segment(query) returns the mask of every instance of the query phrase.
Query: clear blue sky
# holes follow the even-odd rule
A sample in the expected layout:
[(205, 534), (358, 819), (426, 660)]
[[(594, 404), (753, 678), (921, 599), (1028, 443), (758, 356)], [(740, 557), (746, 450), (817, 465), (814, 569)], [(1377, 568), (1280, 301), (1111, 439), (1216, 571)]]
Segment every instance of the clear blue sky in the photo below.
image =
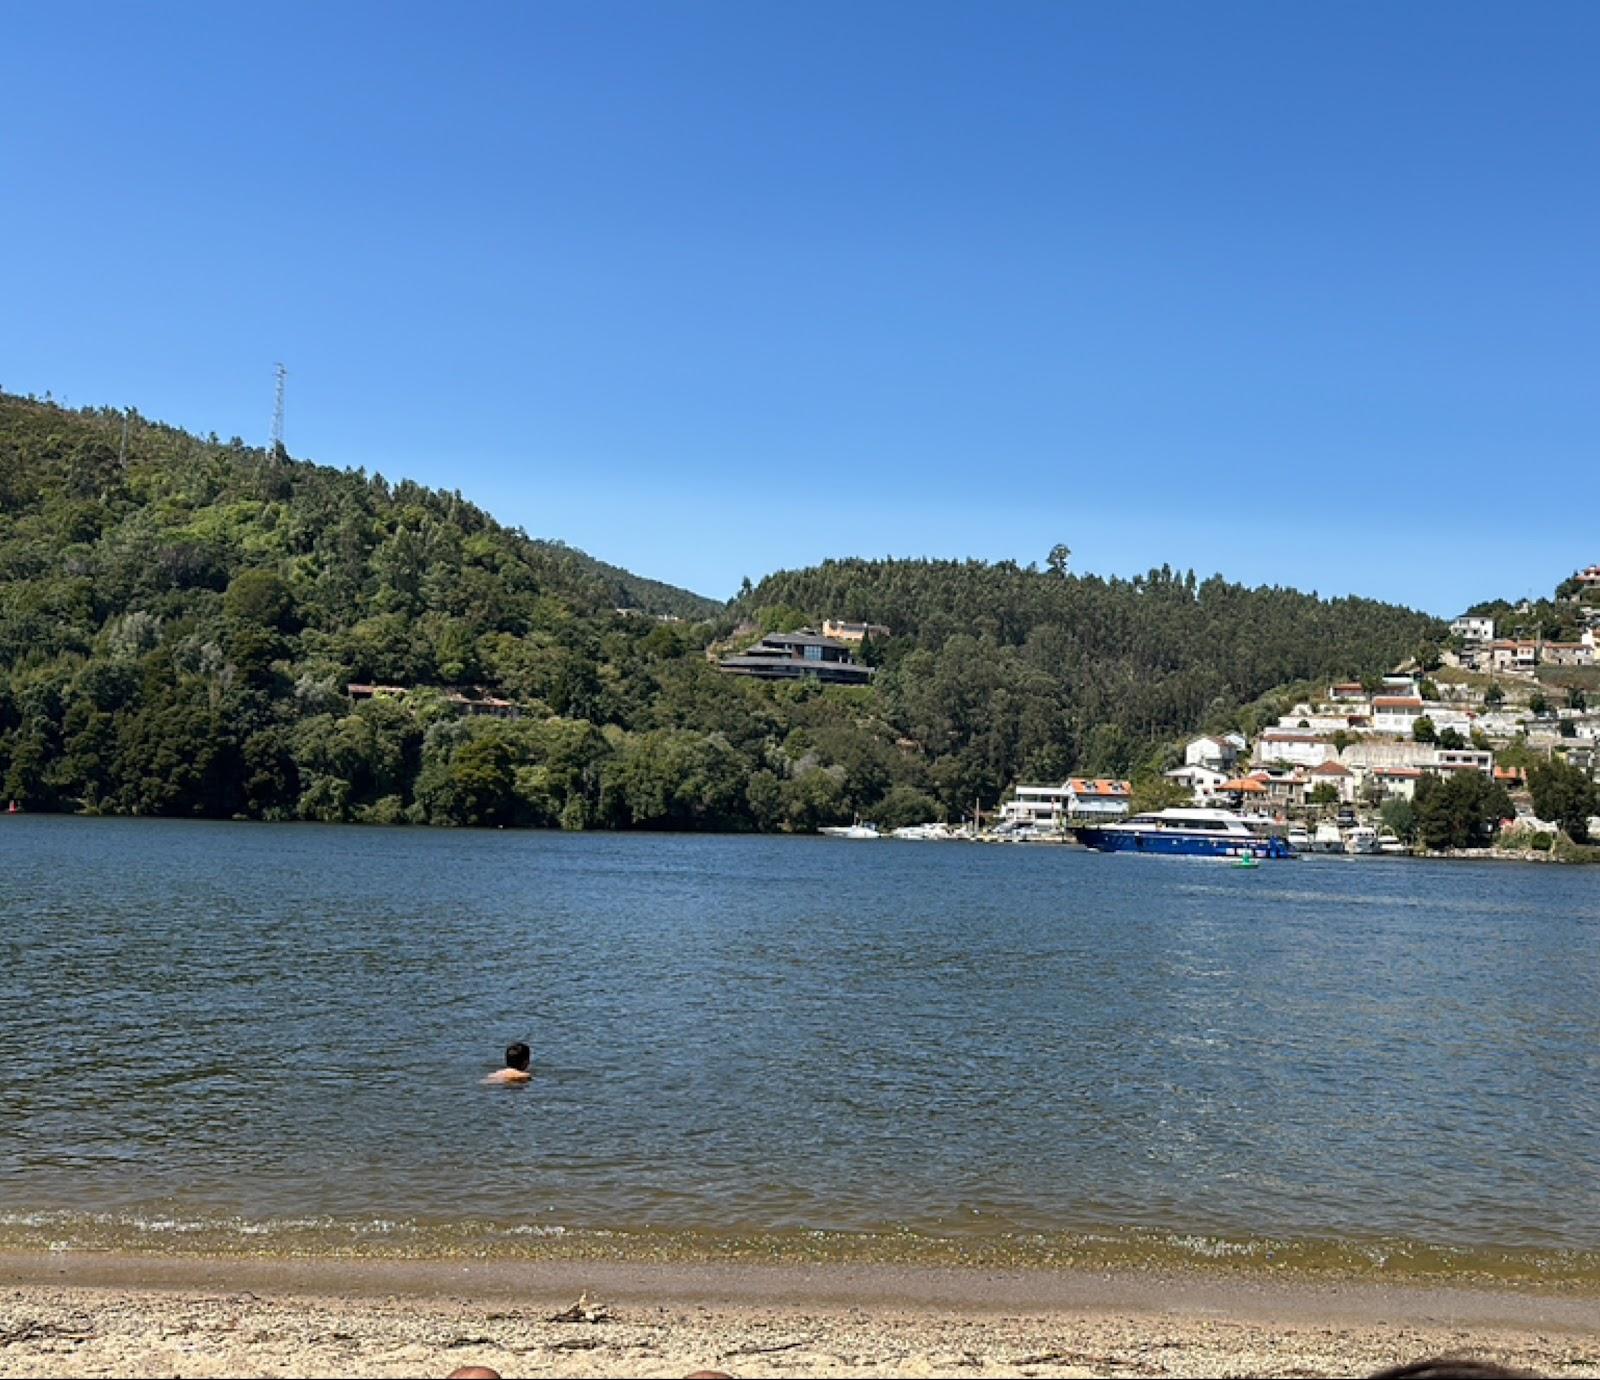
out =
[(742, 578), (839, 554), (1038, 559), (1065, 540), (1077, 569), (1129, 574), (1164, 562), (1245, 580), (1395, 598), (1448, 614), (1478, 597), (1543, 591), (1600, 552), (1600, 4), (801, 3), (584, 3), (11, 5), (0, 42), (0, 387), (139, 410), (202, 431), (266, 441), (275, 360), (290, 367), (286, 436), (294, 455), (460, 489), (508, 522), (721, 598)]

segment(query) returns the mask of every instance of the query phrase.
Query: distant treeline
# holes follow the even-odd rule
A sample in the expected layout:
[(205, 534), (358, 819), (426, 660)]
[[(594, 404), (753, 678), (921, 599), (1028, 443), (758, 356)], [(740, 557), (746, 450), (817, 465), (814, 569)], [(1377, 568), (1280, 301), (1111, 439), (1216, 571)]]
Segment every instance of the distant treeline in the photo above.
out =
[[(1074, 770), (1127, 775), (1164, 765), (1172, 738), (1202, 723), (1237, 722), (1258, 696), (1289, 680), (1380, 671), (1443, 632), (1436, 620), (1389, 605), (1238, 586), (1160, 571), (1133, 581), (1105, 581), (1002, 564), (850, 561), (772, 577), (728, 608), (503, 527), (458, 495), (300, 462), (105, 410), (76, 411), (0, 395), (0, 794), (31, 809), (193, 816), (622, 828), (808, 829), (861, 814), (893, 825), (992, 803), (1018, 775), (1058, 778)], [(829, 616), (887, 623), (894, 636), (863, 651), (883, 669), (869, 689), (766, 684), (719, 674), (706, 652), (744, 617), (776, 628)], [(518, 719), (463, 715), (446, 690), (516, 701)], [(404, 686), (406, 696), (352, 700), (349, 683)]]

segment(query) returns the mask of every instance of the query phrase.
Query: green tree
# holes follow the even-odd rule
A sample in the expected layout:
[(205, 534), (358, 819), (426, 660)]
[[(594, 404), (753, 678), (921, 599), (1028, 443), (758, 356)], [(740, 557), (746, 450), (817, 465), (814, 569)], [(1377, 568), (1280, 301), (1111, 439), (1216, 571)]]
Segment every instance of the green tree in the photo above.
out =
[(1429, 849), (1484, 847), (1491, 843), (1502, 821), (1514, 816), (1514, 806), (1504, 789), (1478, 771), (1456, 771), (1446, 780), (1428, 774), (1418, 782), (1413, 806), (1421, 840)]
[(942, 818), (943, 811), (929, 795), (909, 785), (900, 784), (891, 788), (873, 813), (873, 818), (884, 828), (889, 830), (932, 822)]
[(1394, 833), (1402, 842), (1410, 843), (1415, 840), (1417, 833), (1417, 815), (1412, 803), (1402, 797), (1394, 797), (1384, 801), (1380, 808), (1380, 817), (1384, 826)]
[(1419, 743), (1435, 743), (1438, 737), (1433, 720), (1425, 714), (1418, 717), (1414, 724), (1413, 733), (1414, 740)]
[(1600, 789), (1587, 773), (1560, 760), (1553, 760), (1533, 767), (1528, 773), (1528, 785), (1536, 814), (1543, 819), (1559, 825), (1575, 843), (1586, 843), (1589, 835), (1588, 820), (1600, 812)]
[(1189, 789), (1178, 782), (1161, 775), (1152, 774), (1133, 780), (1129, 809), (1132, 814), (1148, 813), (1172, 807), (1192, 804), (1192, 795)]
[(295, 603), (293, 594), (287, 583), (275, 572), (263, 569), (244, 569), (229, 582), (223, 601), (224, 613), (233, 622), (266, 628), (276, 632), (289, 631), (294, 621)]

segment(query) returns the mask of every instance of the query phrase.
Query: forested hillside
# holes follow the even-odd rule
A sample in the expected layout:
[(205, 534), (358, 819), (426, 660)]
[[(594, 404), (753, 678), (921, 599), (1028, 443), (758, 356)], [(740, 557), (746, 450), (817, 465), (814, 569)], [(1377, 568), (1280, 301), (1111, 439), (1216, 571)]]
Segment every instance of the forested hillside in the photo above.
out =
[[(896, 824), (994, 801), (1019, 774), (1059, 777), (1070, 770), (1127, 773), (1160, 765), (1171, 738), (1203, 723), (1235, 722), (1260, 693), (1293, 678), (1379, 671), (1441, 630), (1431, 618), (1388, 606), (1156, 574), (1128, 583), (972, 563), (840, 562), (768, 579), (732, 611), (504, 528), (458, 495), (277, 457), (132, 418), (111, 410), (77, 412), (0, 395), (0, 793), (30, 809), (288, 819), (603, 827), (807, 829), (862, 813)], [(872, 689), (763, 684), (717, 673), (706, 652), (733, 629), (735, 612), (774, 626), (852, 616), (889, 624), (895, 636), (865, 654), (884, 668)], [(517, 719), (465, 715), (451, 693), (515, 701)], [(407, 695), (351, 698), (351, 682), (406, 687)]]
[(1436, 643), (1446, 629), (1435, 617), (1356, 597), (1325, 600), (1284, 588), (1251, 588), (1163, 568), (1125, 581), (981, 562), (836, 560), (809, 570), (777, 573), (741, 596), (740, 606), (781, 623), (818, 609), (888, 625), (893, 637), (875, 653), (882, 665), (876, 685), (885, 714), (928, 751), (981, 749), (980, 779), (1008, 780), (1017, 770), (1048, 780), (1080, 767), (1121, 774), (1137, 772), (1153, 745), (1192, 728), (1244, 726), (1250, 702), (1287, 683), (1377, 673)]

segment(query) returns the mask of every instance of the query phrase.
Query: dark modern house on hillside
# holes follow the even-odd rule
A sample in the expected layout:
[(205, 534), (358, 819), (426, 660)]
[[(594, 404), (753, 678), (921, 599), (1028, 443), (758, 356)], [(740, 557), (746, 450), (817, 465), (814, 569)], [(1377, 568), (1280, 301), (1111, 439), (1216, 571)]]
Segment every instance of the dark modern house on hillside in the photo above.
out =
[(847, 643), (807, 630), (792, 633), (770, 633), (741, 653), (724, 656), (717, 662), (720, 669), (726, 672), (774, 680), (813, 677), (825, 683), (859, 685), (869, 684), (873, 674), (872, 668), (855, 663)]

